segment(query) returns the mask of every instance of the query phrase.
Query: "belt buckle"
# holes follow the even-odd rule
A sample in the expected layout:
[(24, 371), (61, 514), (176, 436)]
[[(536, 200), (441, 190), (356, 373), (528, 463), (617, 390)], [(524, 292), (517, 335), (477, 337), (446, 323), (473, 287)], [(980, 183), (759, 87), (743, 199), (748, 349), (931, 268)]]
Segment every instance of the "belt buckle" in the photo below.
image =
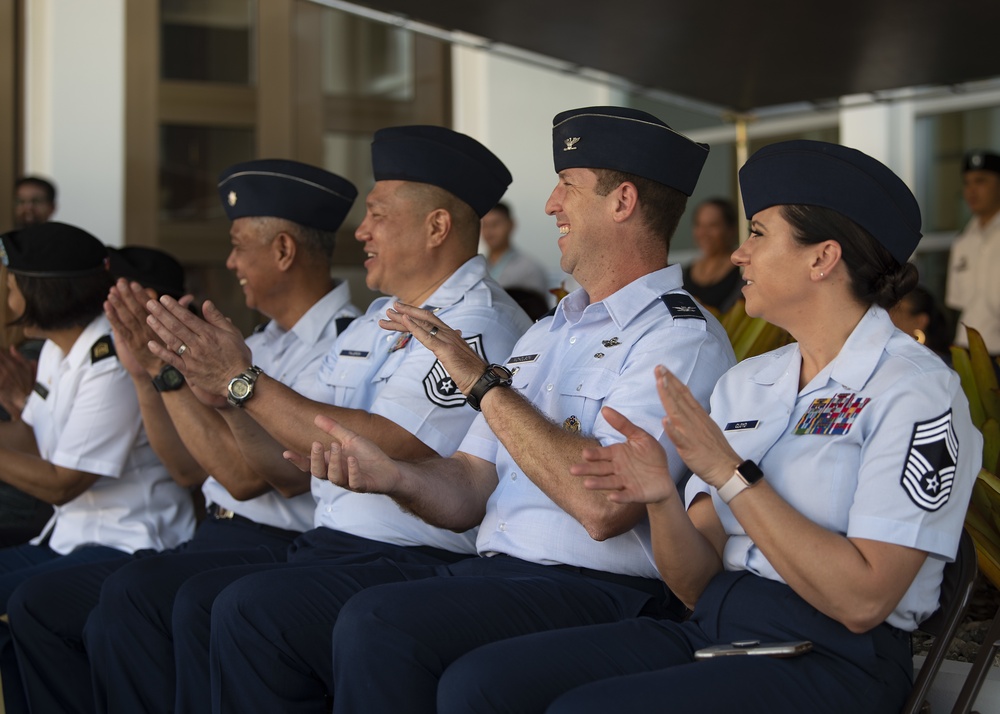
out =
[(232, 510), (218, 506), (216, 505), (213, 511), (213, 517), (219, 520), (228, 519), (232, 519), (236, 515)]

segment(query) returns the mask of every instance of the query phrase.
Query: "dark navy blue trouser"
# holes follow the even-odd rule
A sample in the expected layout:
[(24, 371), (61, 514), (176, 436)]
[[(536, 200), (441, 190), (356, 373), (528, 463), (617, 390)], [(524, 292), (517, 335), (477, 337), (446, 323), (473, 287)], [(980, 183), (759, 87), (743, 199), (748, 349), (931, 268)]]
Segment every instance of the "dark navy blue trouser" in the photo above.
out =
[[(25, 544), (0, 550), (0, 611), (8, 613), (11, 623), (15, 619), (9, 608), (13, 594), (21, 584), (30, 579), (85, 563), (95, 563), (127, 557), (122, 551), (104, 546), (82, 547), (64, 556), (45, 546), (37, 546)], [(0, 623), (0, 673), (2, 677), (5, 711), (11, 714), (20, 714), (28, 711), (20, 679), (10, 627), (4, 623)]]
[[(167, 562), (168, 568), (146, 568), (141, 561), (121, 570), (104, 585), (99, 606), (87, 626), (88, 648), (97, 640), (94, 619), (100, 619), (99, 655), (93, 663), (99, 710), (113, 712), (198, 712), (210, 710), (209, 647), (212, 607), (217, 594), (243, 576), (275, 569), (278, 577), (319, 560), (360, 563), (387, 556), (438, 564), (464, 557), (430, 548), (404, 548), (317, 527), (300, 535), (287, 550), (287, 562), (263, 562), (218, 568), (176, 576), (198, 554), (173, 556)], [(246, 711), (273, 711), (256, 704)]]
[[(723, 573), (710, 583), (689, 621), (677, 624), (643, 617), (618, 623), (535, 634), (481, 647), (454, 662), (442, 677), (436, 698), (440, 714), (517, 713), (582, 714), (618, 712), (778, 713), (880, 714), (899, 711), (911, 687), (912, 667), (908, 634), (884, 625), (859, 636), (814, 609), (785, 585), (746, 573)], [(790, 659), (743, 656), (694, 661), (694, 650), (746, 638), (767, 642), (809, 639), (815, 643), (813, 652)], [(388, 682), (395, 672), (382, 670)], [(365, 711), (387, 711), (378, 706)]]
[[(661, 617), (676, 611), (676, 601), (660, 580), (612, 575), (554, 565), (541, 565), (507, 557), (476, 558), (447, 568), (442, 577), (370, 587), (347, 601), (334, 627), (332, 659), (334, 712), (435, 712), (438, 680), (450, 663), (476, 647), (512, 637), (555, 629), (623, 620), (644, 614)], [(341, 579), (357, 576), (352, 570), (340, 575)], [(284, 707), (281, 711), (306, 711)]]
[[(190, 553), (217, 554), (229, 565), (241, 557), (273, 559), (284, 554), (295, 533), (235, 520), (208, 519), (201, 524), (192, 540), (169, 552), (141, 551), (131, 556), (116, 551), (117, 557), (36, 576), (24, 582), (11, 595), (8, 608), (22, 682), (33, 712), (93, 712), (95, 708), (90, 662), (84, 640), (85, 623), (97, 604), (104, 582), (120, 569), (140, 560), (154, 559), (159, 563), (170, 554)], [(250, 551), (247, 556), (239, 556), (241, 551)]]

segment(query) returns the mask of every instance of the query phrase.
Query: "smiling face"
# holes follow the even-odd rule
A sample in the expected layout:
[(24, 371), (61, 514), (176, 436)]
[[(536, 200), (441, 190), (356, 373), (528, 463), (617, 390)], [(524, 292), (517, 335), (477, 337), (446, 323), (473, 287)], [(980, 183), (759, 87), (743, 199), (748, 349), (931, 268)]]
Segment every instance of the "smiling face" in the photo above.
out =
[(231, 250), (226, 262), (226, 267), (235, 274), (243, 291), (247, 307), (271, 315), (269, 307), (281, 291), (277, 289), (277, 280), (279, 273), (276, 263), (276, 256), (273, 248), (277, 232), (272, 222), (268, 219), (245, 217), (236, 219), (233, 223), (230, 231), (231, 241)]
[(607, 232), (601, 229), (612, 209), (610, 204), (615, 200), (612, 196), (601, 196), (595, 190), (598, 183), (597, 175), (589, 169), (571, 168), (559, 172), (559, 180), (545, 206), (546, 213), (555, 217), (559, 233), (558, 243), (561, 253), (560, 268), (586, 287), (587, 278), (594, 272), (593, 266), (601, 264), (603, 259), (603, 243)]
[(378, 181), (366, 199), (366, 216), (356, 230), (355, 237), (364, 244), (366, 277), (366, 285), (371, 289), (407, 300), (418, 294), (422, 285), (427, 282), (427, 271), (431, 253), (424, 220), (426, 215), (417, 199), (418, 190), (403, 181)]
[(791, 225), (785, 220), (780, 206), (772, 206), (753, 215), (748, 239), (732, 255), (732, 262), (741, 267), (746, 284), (742, 290), (746, 301), (746, 313), (753, 317), (762, 317), (773, 324), (788, 329), (789, 318), (804, 311), (805, 298), (811, 293), (810, 272), (814, 254), (813, 246), (801, 245), (795, 240)]

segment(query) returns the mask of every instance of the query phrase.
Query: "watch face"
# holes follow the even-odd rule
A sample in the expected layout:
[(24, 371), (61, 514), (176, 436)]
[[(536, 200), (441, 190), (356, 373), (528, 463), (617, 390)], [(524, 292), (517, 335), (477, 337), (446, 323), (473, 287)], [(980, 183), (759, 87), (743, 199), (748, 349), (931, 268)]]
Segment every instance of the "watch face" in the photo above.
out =
[(179, 387), (184, 381), (183, 375), (175, 369), (166, 370), (163, 375), (163, 380), (167, 387), (171, 389)]
[(237, 399), (244, 399), (250, 392), (250, 384), (243, 379), (235, 379), (230, 385), (229, 390), (232, 396)]

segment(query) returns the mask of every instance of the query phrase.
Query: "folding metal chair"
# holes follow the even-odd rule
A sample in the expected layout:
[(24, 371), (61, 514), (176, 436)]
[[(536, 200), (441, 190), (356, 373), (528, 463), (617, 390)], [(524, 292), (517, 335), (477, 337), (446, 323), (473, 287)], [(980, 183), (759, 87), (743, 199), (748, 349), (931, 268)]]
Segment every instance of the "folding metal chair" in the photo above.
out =
[(955, 562), (945, 565), (938, 610), (920, 625), (921, 630), (935, 636), (933, 644), (915, 680), (913, 688), (901, 714), (929, 714), (930, 706), (927, 697), (934, 679), (945, 657), (950, 644), (967, 611), (978, 570), (975, 547), (971, 536), (963, 529)]

